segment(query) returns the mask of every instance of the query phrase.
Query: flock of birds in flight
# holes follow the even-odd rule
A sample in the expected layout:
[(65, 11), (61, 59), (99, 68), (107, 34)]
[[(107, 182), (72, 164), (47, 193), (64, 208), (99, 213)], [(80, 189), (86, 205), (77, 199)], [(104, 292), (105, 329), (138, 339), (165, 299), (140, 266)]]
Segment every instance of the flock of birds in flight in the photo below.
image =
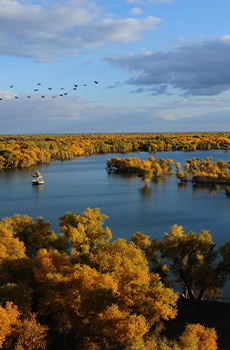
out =
[[(65, 92), (62, 92), (66, 89), (63, 87), (60, 88), (61, 92), (59, 95), (61, 97), (65, 96), (69, 93)], [(36, 94), (39, 90), (39, 88), (37, 87), (41, 86), (41, 83), (38, 83), (36, 89), (35, 87), (34, 91)], [(77, 90), (78, 86), (79, 86), (78, 84), (74, 84), (73, 90)], [(45, 96), (44, 93), (43, 95), (42, 93), (41, 98), (43, 98), (44, 100)], [(97, 86), (98, 83), (99, 82), (94, 80), (94, 82)], [(13, 89), (13, 85), (9, 85), (10, 89)], [(48, 87), (48, 90), (51, 91), (52, 89), (52, 87)], [(31, 99), (31, 95), (27, 95), (28, 100), (30, 97)], [(56, 98), (56, 95), (52, 95), (52, 98)], [(19, 96), (15, 95), (15, 99), (18, 99), (18, 97)], [(86, 85), (88, 84), (83, 84), (84, 87), (88, 86)], [(4, 98), (0, 97), (0, 101)]]

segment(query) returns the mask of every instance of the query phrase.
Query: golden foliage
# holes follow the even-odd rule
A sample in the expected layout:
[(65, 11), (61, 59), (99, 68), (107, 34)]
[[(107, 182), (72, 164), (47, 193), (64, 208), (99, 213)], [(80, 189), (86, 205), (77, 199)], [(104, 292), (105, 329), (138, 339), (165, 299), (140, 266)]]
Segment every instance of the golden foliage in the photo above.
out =
[(13, 327), (16, 323), (19, 317), (19, 313), (16, 306), (12, 305), (14, 304), (10, 302), (7, 302), (5, 307), (4, 309), (1, 305), (0, 308), (0, 321), (1, 319), (0, 326), (0, 348), (1, 348), (8, 334), (9, 335), (12, 331), (12, 325)]
[(6, 220), (2, 222), (0, 222), (0, 264), (4, 258), (5, 260), (6, 258), (11, 260), (19, 258), (24, 258), (25, 256), (25, 248), (23, 242), (20, 242), (19, 239), (14, 237), (13, 233), (7, 226)]
[(183, 350), (217, 350), (217, 336), (215, 330), (212, 328), (206, 328), (203, 326), (199, 324), (190, 324), (186, 326), (185, 330), (180, 337), (180, 339), (179, 343)]

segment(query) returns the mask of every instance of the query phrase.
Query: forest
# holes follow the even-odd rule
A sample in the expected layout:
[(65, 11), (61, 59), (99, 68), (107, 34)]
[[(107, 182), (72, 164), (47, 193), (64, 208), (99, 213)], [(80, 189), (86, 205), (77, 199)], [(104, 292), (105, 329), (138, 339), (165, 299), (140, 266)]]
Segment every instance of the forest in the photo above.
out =
[[(187, 314), (179, 333), (171, 335), (167, 331), (181, 316), (181, 302), (192, 302), (194, 306), (188, 306), (183, 310), (190, 310), (191, 314), (205, 305), (207, 299), (217, 302), (221, 299), (222, 289), (230, 278), (230, 240), (217, 249), (208, 230), (184, 233), (182, 226), (174, 225), (162, 240), (151, 239), (142, 232), (134, 233), (130, 241), (123, 239), (113, 239), (110, 228), (104, 225), (107, 216), (101, 213), (99, 208), (86, 208), (83, 214), (68, 212), (59, 219), (60, 234), (53, 232), (49, 221), (44, 221), (42, 217), (37, 217), (35, 221), (29, 216), (16, 214), (12, 217), (3, 218), (0, 223), (0, 349), (11, 350), (73, 350), (218, 350), (220, 328), (204, 325), (199, 321), (188, 323)], [(121, 153), (145, 151), (151, 153), (163, 151), (185, 151), (220, 149), (230, 149), (230, 133), (142, 133), (138, 134), (80, 134), (58, 135), (0, 135), (0, 169), (22, 168), (50, 162), (103, 153)], [(224, 185), (227, 195), (230, 183), (230, 164), (220, 160), (214, 163), (212, 157), (208, 157), (204, 160), (199, 158), (188, 159), (185, 165), (175, 163), (176, 175), (179, 181), (186, 182)], [(174, 160), (157, 158), (150, 155), (148, 160), (142, 161), (137, 157), (121, 159), (117, 157), (108, 158), (107, 171), (134, 172), (146, 186), (153, 177), (172, 176)], [(206, 315), (210, 313), (206, 308)]]
[(0, 135), (0, 169), (29, 167), (33, 165), (47, 163), (57, 160), (66, 160), (81, 156), (85, 156), (103, 153), (121, 153), (145, 151), (150, 153), (164, 151), (189, 151), (219, 149), (229, 149), (230, 145), (230, 133), (224, 132), (214, 132), (212, 133), (154, 133), (100, 134), (84, 134), (24, 135)]
[[(134, 233), (130, 241), (123, 239), (113, 240), (111, 230), (103, 223), (108, 217), (100, 212), (99, 208), (86, 208), (82, 214), (69, 212), (59, 218), (60, 234), (55, 234), (50, 228), (50, 221), (45, 222), (42, 217), (37, 217), (35, 221), (29, 216), (16, 214), (12, 217), (3, 218), (0, 224), (0, 348), (20, 350), (25, 349), (66, 349), (87, 350), (91, 349), (158, 350), (218, 350), (218, 335), (214, 327), (206, 327), (199, 323), (185, 324), (183, 331), (176, 339), (168, 339), (164, 332), (164, 323), (176, 321), (179, 300), (192, 300), (196, 303), (201, 303), (205, 296), (217, 301), (224, 285), (230, 276), (230, 240), (217, 249), (210, 232), (202, 229), (200, 233), (190, 232), (184, 233), (182, 226), (174, 225), (162, 240), (152, 239), (141, 232)], [(180, 292), (174, 292), (175, 281), (180, 288)]]

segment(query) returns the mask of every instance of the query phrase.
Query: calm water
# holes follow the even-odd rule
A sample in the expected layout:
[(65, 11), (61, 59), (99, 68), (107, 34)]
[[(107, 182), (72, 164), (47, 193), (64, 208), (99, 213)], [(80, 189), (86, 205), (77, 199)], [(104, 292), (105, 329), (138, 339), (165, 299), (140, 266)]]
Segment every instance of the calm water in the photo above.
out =
[[(86, 207), (100, 208), (101, 212), (109, 216), (104, 225), (111, 227), (113, 237), (130, 239), (133, 233), (140, 231), (152, 238), (162, 238), (165, 232), (170, 232), (170, 227), (175, 224), (182, 225), (185, 232), (192, 231), (198, 232), (202, 229), (210, 230), (213, 240), (219, 246), (230, 238), (229, 226), (230, 222), (230, 201), (219, 187), (215, 190), (200, 188), (194, 188), (191, 183), (180, 185), (174, 175), (165, 180), (150, 181), (147, 188), (135, 175), (108, 174), (105, 169), (108, 157), (117, 156), (121, 158), (136, 156), (141, 159), (148, 159), (149, 153), (141, 153), (102, 155), (79, 158), (69, 161), (53, 163), (28, 169), (4, 171), (0, 172), (0, 218), (12, 216), (16, 213), (30, 215), (34, 220), (38, 215), (51, 222), (51, 227), (57, 234), (59, 230), (59, 218), (67, 212), (82, 213)], [(212, 155), (214, 161), (221, 159), (230, 161), (230, 151), (198, 151), (196, 152), (171, 152), (154, 154), (154, 157), (174, 159), (175, 164), (178, 160), (183, 166), (187, 159), (195, 157), (205, 158)], [(45, 186), (31, 186), (31, 174), (37, 169), (44, 174)]]

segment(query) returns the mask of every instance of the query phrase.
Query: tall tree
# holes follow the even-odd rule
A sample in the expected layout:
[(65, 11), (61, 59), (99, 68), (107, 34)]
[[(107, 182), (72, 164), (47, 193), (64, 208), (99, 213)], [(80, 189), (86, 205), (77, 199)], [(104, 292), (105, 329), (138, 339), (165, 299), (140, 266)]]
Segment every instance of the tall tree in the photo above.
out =
[[(209, 231), (203, 230), (198, 234), (192, 231), (185, 234), (183, 232), (183, 227), (175, 225), (171, 228), (170, 234), (166, 233), (162, 241), (155, 240), (154, 243), (155, 248), (161, 253), (161, 259), (165, 260), (169, 265), (170, 271), (177, 277), (177, 281), (181, 286), (183, 290), (183, 296), (187, 297), (187, 293), (191, 299), (203, 300), (206, 293), (210, 293), (223, 286), (223, 280), (221, 276), (219, 266), (217, 262), (218, 255), (218, 251), (215, 251), (215, 245), (212, 241), (212, 238)], [(198, 292), (198, 296), (196, 296), (196, 292)]]

